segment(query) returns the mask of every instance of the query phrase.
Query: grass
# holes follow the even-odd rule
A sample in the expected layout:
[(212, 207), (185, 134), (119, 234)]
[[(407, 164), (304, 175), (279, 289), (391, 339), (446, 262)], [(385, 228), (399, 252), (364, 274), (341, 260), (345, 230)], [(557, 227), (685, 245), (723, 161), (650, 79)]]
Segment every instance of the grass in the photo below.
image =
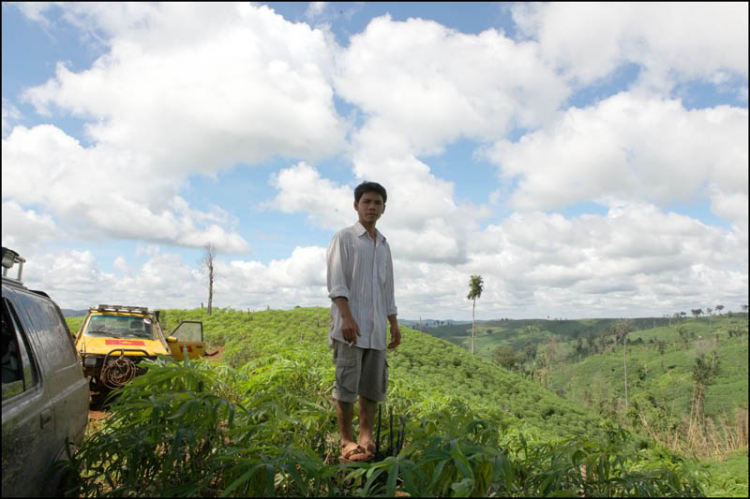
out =
[(702, 463), (711, 474), (713, 478), (707, 488), (706, 492), (708, 497), (720, 497), (724, 496), (735, 497), (748, 497), (748, 449), (744, 448), (736, 451), (721, 459), (709, 460)]

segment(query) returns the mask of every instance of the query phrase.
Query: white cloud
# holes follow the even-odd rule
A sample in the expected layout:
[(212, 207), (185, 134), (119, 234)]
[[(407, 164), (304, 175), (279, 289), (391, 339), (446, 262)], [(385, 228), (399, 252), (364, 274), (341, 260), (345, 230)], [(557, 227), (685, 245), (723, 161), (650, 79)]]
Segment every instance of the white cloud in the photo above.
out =
[(321, 227), (336, 230), (357, 220), (357, 215), (353, 206), (354, 201), (353, 188), (342, 186), (338, 186), (329, 180), (321, 178), (316, 169), (303, 162), (289, 168), (284, 169), (273, 175), (270, 184), (280, 191), (273, 200), (263, 206), (287, 213), (308, 212), (308, 220)]
[(265, 6), (222, 4), (211, 5), (162, 3), (155, 6), (124, 10), (121, 21), (116, 15), (120, 9), (96, 9), (92, 12), (80, 5), (62, 6), (78, 20), (81, 9), (112, 34), (111, 49), (87, 70), (75, 73), (58, 63), (56, 77), (25, 92), (25, 97), (40, 112), (49, 112), (51, 104), (88, 120), (87, 135), (97, 143), (128, 151), (137, 143), (139, 153), (148, 157), (165, 172), (210, 173), (239, 162), (254, 163), (276, 156), (317, 158), (336, 153), (343, 145), (344, 123), (333, 107), (333, 91), (328, 81), (332, 55), (330, 43), (323, 32), (298, 23), (290, 23)]
[(2, 201), (2, 218), (3, 236), (2, 245), (14, 250), (23, 256), (36, 250), (44, 244), (60, 238), (63, 234), (50, 215), (38, 213), (34, 210), (24, 210), (20, 204), (14, 201)]
[(747, 231), (748, 227), (748, 207), (749, 205), (747, 192), (742, 193), (727, 194), (713, 185), (711, 199), (711, 210), (717, 215), (731, 222), (737, 231)]
[(531, 3), (517, 4), (512, 7), (513, 17), (523, 35), (538, 41), (544, 58), (559, 67), (567, 77), (575, 79), (579, 84), (588, 84), (608, 76), (620, 65), (630, 62), (642, 65), (644, 71), (640, 77), (643, 87), (668, 92), (676, 81), (695, 79), (711, 81), (728, 71), (748, 78), (748, 45), (744, 41), (748, 39), (748, 3), (697, 2), (693, 3)]
[(305, 17), (311, 20), (313, 20), (317, 17), (321, 16), (330, 2), (309, 2), (308, 6), (305, 12)]
[[(24, 282), (30, 289), (41, 289), (46, 292), (63, 308), (85, 308), (97, 305), (90, 300), (100, 300), (99, 303), (107, 303), (118, 295), (117, 289), (121, 281), (115, 278), (114, 274), (103, 272), (100, 268), (93, 253), (89, 251), (60, 251), (53, 253), (41, 253), (25, 255), (27, 261), (24, 266)], [(122, 290), (119, 290), (119, 296), (122, 296)]]
[[(25, 281), (28, 287), (45, 289), (63, 308), (82, 309), (101, 303), (117, 303), (158, 308), (174, 308), (197, 307), (208, 300), (208, 278), (205, 269), (194, 263), (186, 263), (181, 256), (156, 250), (151, 253), (148, 260), (140, 266), (132, 266), (121, 255), (115, 259), (114, 266), (119, 275), (102, 271), (91, 251), (67, 251), (29, 255), (24, 271)], [(313, 247), (298, 247), (288, 259), (273, 260), (267, 265), (256, 261), (226, 260), (220, 256), (215, 261), (214, 306), (256, 310), (270, 306), (274, 308), (291, 308), (295, 306), (325, 306), (329, 304), (325, 287), (325, 248)]]
[[(663, 212), (653, 205), (641, 203), (622, 203), (610, 208), (606, 216), (586, 215), (567, 219), (558, 214), (544, 214), (539, 212), (517, 213), (497, 225), (492, 225), (472, 239), (469, 250), (473, 261), (462, 268), (464, 281), (471, 274), (483, 274), (487, 293), (482, 302), (483, 316), (563, 317), (602, 316), (621, 310), (624, 315), (635, 309), (641, 316), (649, 314), (661, 315), (711, 303), (728, 302), (735, 311), (747, 297), (747, 233), (730, 232), (706, 225), (687, 216)], [(466, 285), (456, 278), (453, 287)], [(437, 269), (431, 275), (442, 276)], [(453, 307), (460, 303), (456, 296)]]
[[(411, 19), (405, 22), (395, 22), (387, 15), (372, 20), (363, 33), (354, 35), (348, 48), (339, 58), (335, 83), (337, 93), (363, 110), (369, 119), (361, 135), (375, 134), (380, 137), (389, 133), (388, 144), (396, 145), (416, 154), (432, 154), (440, 152), (444, 145), (463, 136), (486, 140), (497, 139), (516, 126), (534, 127), (548, 118), (568, 95), (568, 90), (560, 78), (538, 59), (534, 43), (516, 43), (495, 30), (489, 30), (476, 35), (463, 34), (429, 20)], [(394, 137), (398, 137), (403, 144), (394, 144)], [(392, 154), (397, 152), (390, 148), (384, 148)]]
[[(248, 244), (241, 235), (226, 230), (212, 221), (232, 226), (235, 222), (216, 206), (208, 214), (191, 209), (175, 194), (181, 185), (180, 176), (167, 174), (154, 175), (149, 159), (133, 154), (116, 154), (105, 146), (82, 147), (77, 141), (53, 125), (41, 125), (30, 129), (18, 125), (2, 143), (2, 195), (21, 204), (37, 203), (62, 220), (81, 237), (92, 238), (102, 233), (108, 237), (162, 242), (191, 247), (200, 247), (211, 240), (222, 252), (241, 253), (249, 251)], [(14, 234), (13, 229), (4, 227), (4, 234)]]
[[(330, 77), (335, 44), (327, 32), (287, 21), (267, 7), (244, 4), (99, 4), (58, 4), (62, 14), (57, 22), (68, 21), (88, 36), (102, 41), (105, 53), (88, 70), (72, 71), (59, 62), (55, 77), (23, 94), (39, 113), (52, 117), (59, 110), (85, 120), (85, 133), (93, 145), (86, 147), (53, 125), (42, 125), (29, 129), (18, 127), (3, 140), (3, 194), (22, 203), (39, 203), (90, 237), (99, 232), (114, 238), (140, 239), (185, 246), (201, 246), (210, 240), (223, 252), (242, 253), (250, 249), (242, 236), (231, 231), (236, 222), (222, 208), (214, 206), (208, 213), (191, 209), (178, 194), (192, 174), (212, 175), (238, 163), (252, 164), (279, 156), (316, 159), (338, 153), (344, 145), (345, 121), (336, 114)], [(31, 18), (49, 25), (46, 5), (22, 11)], [(3, 130), (15, 111), (3, 101)]]
[(583, 201), (607, 202), (607, 198), (646, 199), (661, 203), (694, 199), (712, 184), (727, 193), (747, 194), (748, 172), (743, 165), (748, 165), (748, 115), (746, 109), (724, 106), (702, 110), (687, 111), (679, 101), (637, 97), (627, 93), (621, 93), (584, 109), (571, 108), (556, 121), (543, 129), (522, 137), (518, 142), (500, 141), (488, 151), (488, 157), (498, 164), (504, 178), (518, 178), (518, 187), (509, 200), (510, 205), (518, 209), (553, 209)]
[(113, 263), (113, 267), (122, 274), (125, 275), (132, 273), (129, 265), (128, 265), (127, 261), (123, 256), (119, 255)]

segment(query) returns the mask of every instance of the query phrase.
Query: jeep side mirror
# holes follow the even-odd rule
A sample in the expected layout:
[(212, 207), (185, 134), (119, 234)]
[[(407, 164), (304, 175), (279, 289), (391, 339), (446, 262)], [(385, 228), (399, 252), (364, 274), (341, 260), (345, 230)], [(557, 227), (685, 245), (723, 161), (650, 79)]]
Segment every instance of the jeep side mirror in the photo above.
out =
[(178, 342), (178, 339), (172, 336), (170, 336), (166, 338), (166, 339), (168, 343), (174, 343)]

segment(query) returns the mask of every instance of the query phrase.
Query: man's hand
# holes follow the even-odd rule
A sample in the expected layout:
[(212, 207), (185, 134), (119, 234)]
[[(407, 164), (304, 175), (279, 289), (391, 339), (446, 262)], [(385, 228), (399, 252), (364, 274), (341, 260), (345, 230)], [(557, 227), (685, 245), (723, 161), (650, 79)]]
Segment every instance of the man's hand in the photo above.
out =
[(357, 336), (361, 336), (358, 325), (354, 319), (349, 307), (347, 298), (343, 297), (334, 297), (334, 302), (337, 306), (342, 319), (342, 335), (346, 342), (347, 342), (351, 345), (357, 345)]
[(361, 336), (358, 325), (351, 314), (342, 317), (342, 335), (346, 341), (353, 345), (357, 345), (357, 337)]
[(392, 324), (390, 328), (391, 338), (391, 342), (388, 346), (388, 349), (394, 349), (400, 345), (401, 341), (401, 335), (398, 323)]

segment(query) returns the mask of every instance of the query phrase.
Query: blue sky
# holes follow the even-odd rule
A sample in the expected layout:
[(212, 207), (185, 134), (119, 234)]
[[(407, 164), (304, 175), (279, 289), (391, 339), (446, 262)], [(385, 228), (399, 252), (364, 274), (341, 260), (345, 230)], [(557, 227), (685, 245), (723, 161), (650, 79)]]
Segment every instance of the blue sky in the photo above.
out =
[(733, 311), (747, 303), (748, 163), (748, 4), (688, 4), (302, 3), (262, 4), (2, 4), (3, 244), (27, 257), (26, 283), (47, 290), (64, 308), (83, 308), (105, 301), (151, 306), (193, 308), (207, 299), (205, 270), (198, 265), (204, 243), (218, 246), (216, 305), (250, 309), (326, 305), (325, 252), (333, 232), (356, 221), (351, 190), (362, 180), (380, 181), (389, 191), (387, 210), (379, 225), (394, 250), (399, 317), (470, 318), (471, 308), (465, 297), (470, 274), (482, 274), (487, 287), (476, 310), (479, 318), (658, 316), (720, 304)]

